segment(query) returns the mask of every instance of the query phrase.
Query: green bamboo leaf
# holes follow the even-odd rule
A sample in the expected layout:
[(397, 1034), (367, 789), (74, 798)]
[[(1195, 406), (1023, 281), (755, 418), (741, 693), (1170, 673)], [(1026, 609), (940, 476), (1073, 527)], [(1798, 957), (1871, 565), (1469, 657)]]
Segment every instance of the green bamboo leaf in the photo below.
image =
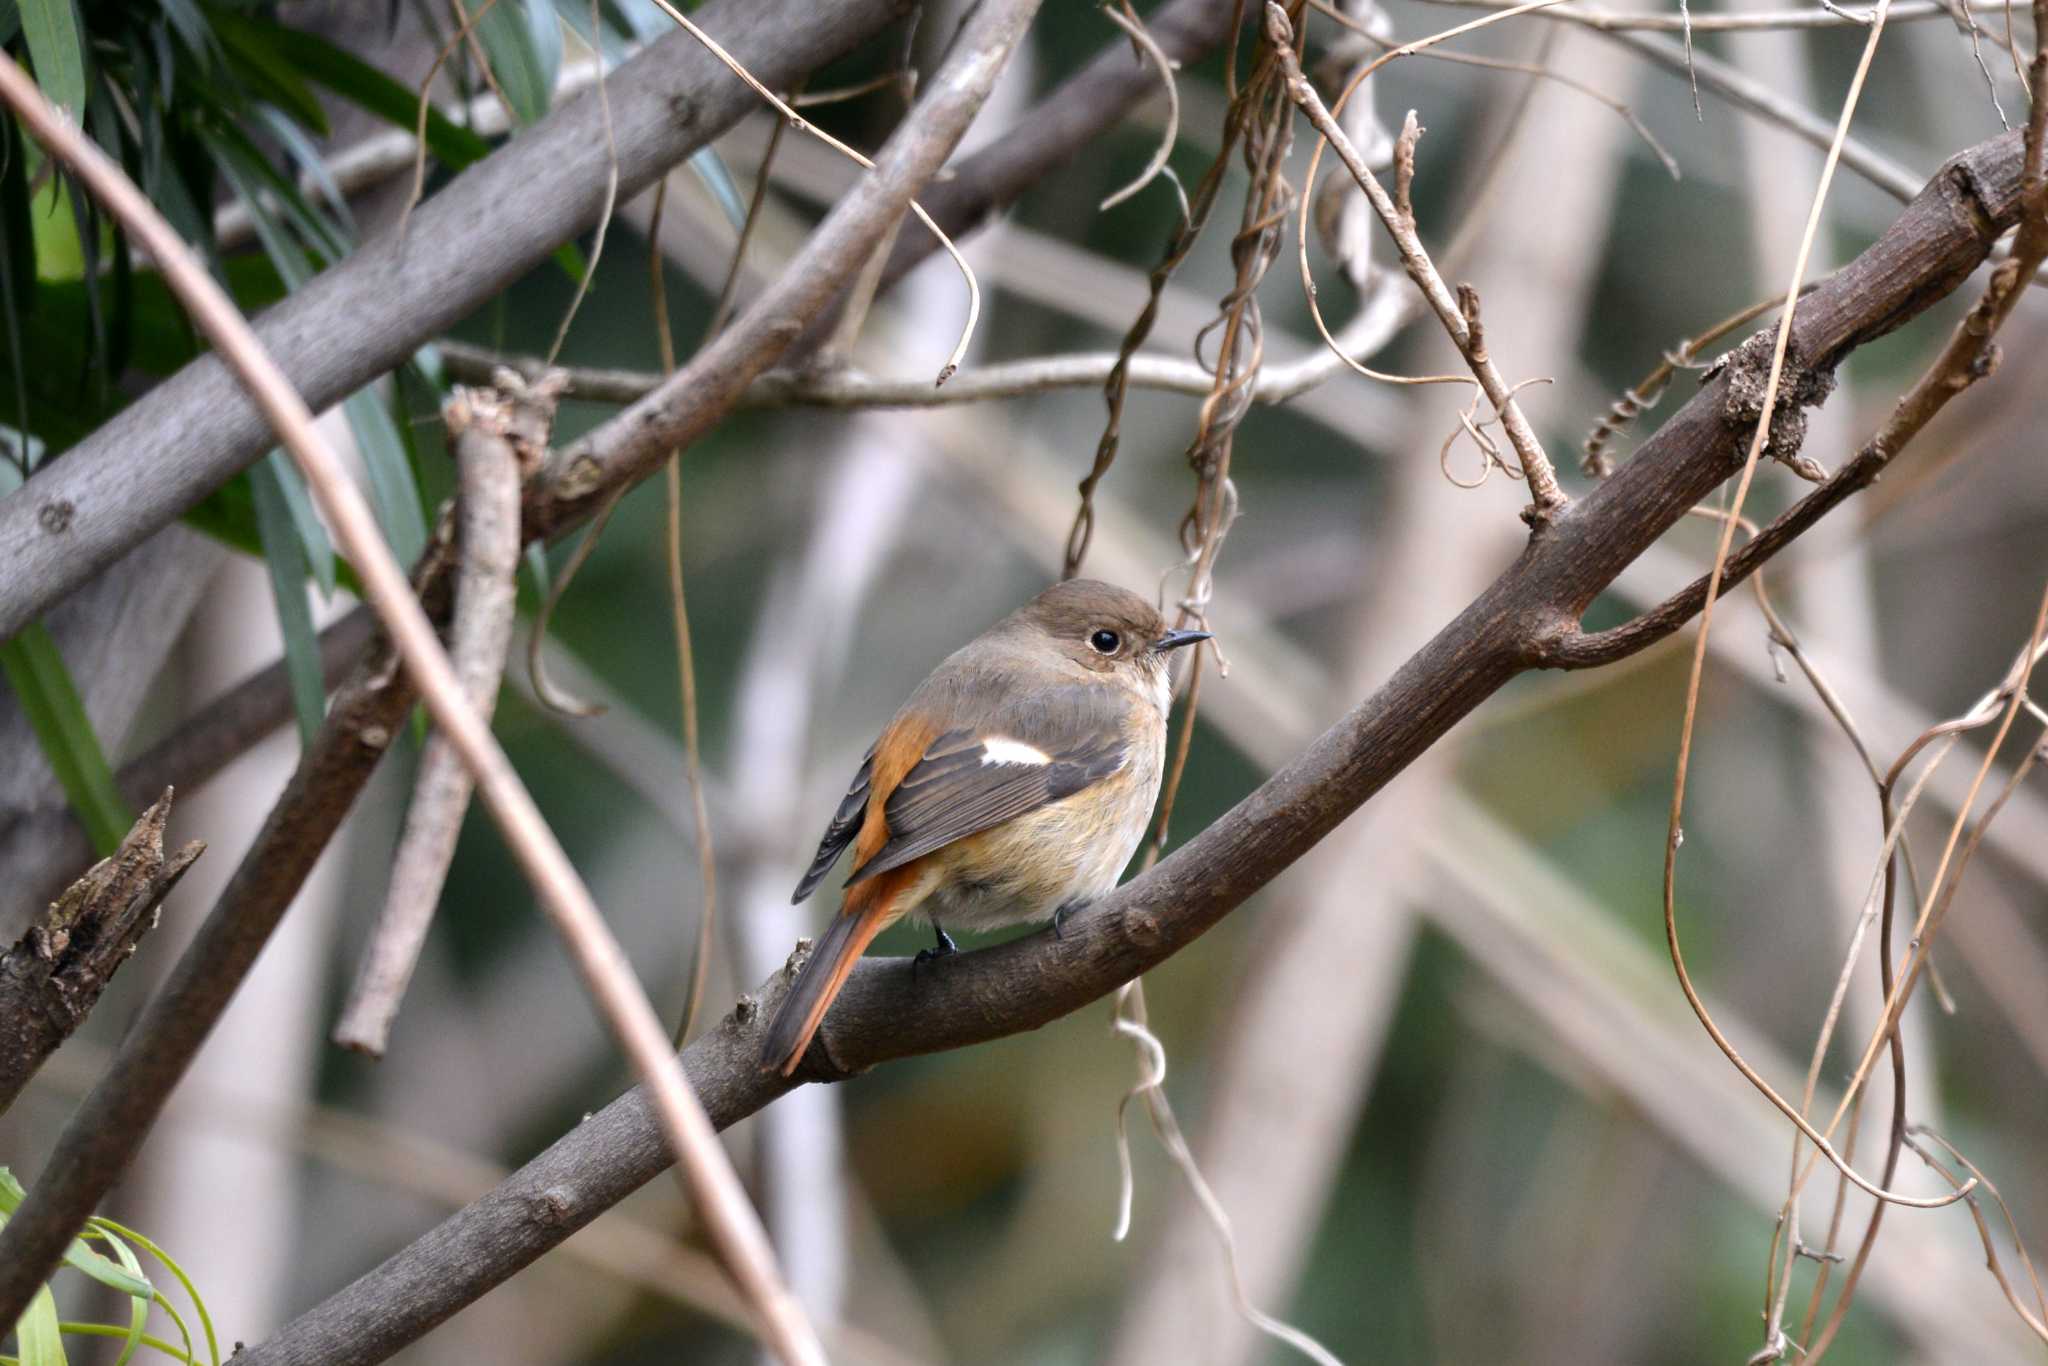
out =
[(74, 0), (20, 0), (19, 13), (33, 73), (45, 97), (68, 113), (74, 120), (82, 118), (86, 98), (85, 53)]
[(730, 172), (712, 145), (706, 145), (688, 159), (687, 165), (718, 203), (736, 232), (744, 232), (748, 208), (746, 199), (740, 192)]
[[(552, 92), (552, 82), (545, 55), (535, 37), (541, 26), (528, 19), (527, 6), (518, 0), (498, 0), (476, 22), (475, 29), (493, 73), (517, 121), (528, 126), (547, 114)], [(554, 36), (559, 54), (559, 29)]]
[(274, 39), (276, 31), (252, 23), (238, 22), (226, 10), (216, 9), (212, 12), (213, 28), (227, 54), (230, 66), (252, 93), (285, 109), (303, 126), (324, 137), (329, 131), (326, 115), (306, 81)]
[(69, 1366), (62, 1342), (62, 1330), (54, 1298), (48, 1287), (44, 1285), (36, 1294), (15, 1326), (22, 1366)]
[[(82, 1238), (73, 1240), (65, 1255), (66, 1263), (103, 1284), (123, 1294), (152, 1299), (156, 1292), (137, 1265), (132, 1273), (87, 1247)], [(9, 1168), (0, 1165), (0, 1228), (27, 1197), (25, 1190)], [(123, 1262), (132, 1262), (131, 1253), (123, 1256)]]
[[(298, 125), (273, 105), (259, 105), (252, 111), (254, 116), (271, 134), (301, 171), (318, 188), (322, 200), (334, 216), (329, 232), (344, 248), (354, 241), (356, 230), (348, 202), (325, 159)], [(293, 183), (294, 199), (300, 198), (297, 185)], [(303, 207), (310, 213), (313, 206), (309, 203)]]
[(222, 60), (223, 55), (212, 27), (193, 0), (157, 0), (169, 25), (204, 67)]
[(75, 686), (54, 641), (39, 621), (28, 625), (0, 647), (0, 666), (68, 799), (101, 856), (112, 853), (132, 825), (133, 817), (119, 793), (103, 750), (82, 705)]
[(325, 690), (317, 637), (313, 627), (306, 586), (308, 565), (275, 465), (282, 457), (275, 453), (249, 470), (259, 535), (272, 580), (277, 614), (284, 641), (286, 665), (303, 742), (310, 743), (324, 716)]
[[(409, 132), (416, 126), (418, 94), (383, 72), (312, 34), (284, 27), (260, 26), (266, 28), (272, 48), (287, 58), (308, 80)], [(444, 166), (456, 171), (489, 154), (488, 143), (475, 132), (448, 119), (439, 109), (430, 106), (426, 132), (427, 147)], [(254, 23), (238, 16), (235, 23)]]
[[(178, 1282), (195, 1310), (206, 1340), (211, 1361), (217, 1366), (220, 1360), (217, 1336), (204, 1300), (181, 1265), (161, 1247), (138, 1231), (101, 1216), (94, 1216), (88, 1221), (90, 1226), (119, 1235), (162, 1263)], [(159, 1295), (156, 1303), (183, 1326), (166, 1299)]]
[(388, 408), (374, 391), (367, 388), (351, 396), (342, 406), (368, 471), (372, 504), (395, 557), (403, 567), (413, 565), (426, 545), (426, 529), (417, 482), (401, 436)]
[[(255, 515), (253, 492), (246, 471), (220, 488), (188, 512), (182, 520), (190, 527), (214, 539), (230, 549), (254, 558), (263, 558), (263, 549)], [(360, 599), (364, 596), (359, 579), (347, 560), (337, 554), (334, 558), (334, 586)], [(317, 565), (312, 572), (318, 583)], [(332, 591), (323, 585), (323, 595)]]
[[(151, 1287), (146, 1293), (128, 1292), (131, 1307), (130, 1324), (120, 1353), (113, 1366), (127, 1366), (144, 1340), (149, 1308), (156, 1294)], [(105, 1242), (115, 1253), (122, 1271), (146, 1288), (149, 1284), (137, 1257), (125, 1241), (107, 1231), (89, 1227), (87, 1232), (74, 1245), (82, 1244), (86, 1236)], [(88, 1251), (88, 1256), (100, 1256)]]

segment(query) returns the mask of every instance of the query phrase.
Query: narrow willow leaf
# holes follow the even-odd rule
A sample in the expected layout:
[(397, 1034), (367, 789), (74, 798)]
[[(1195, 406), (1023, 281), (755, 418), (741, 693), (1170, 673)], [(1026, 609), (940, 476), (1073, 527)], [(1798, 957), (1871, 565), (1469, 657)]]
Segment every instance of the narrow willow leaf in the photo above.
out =
[(129, 831), (133, 818), (121, 797), (102, 748), (83, 707), (75, 685), (54, 642), (40, 622), (34, 622), (0, 646), (0, 666), (69, 801), (101, 856), (110, 855)]
[[(117, 1234), (163, 1264), (179, 1283), (197, 1315), (206, 1340), (210, 1359), (218, 1366), (220, 1355), (216, 1332), (205, 1302), (182, 1266), (161, 1247), (136, 1230), (100, 1216), (95, 1216), (88, 1222), (94, 1227)], [(168, 1302), (159, 1295), (157, 1304), (177, 1318)], [(182, 1332), (182, 1320), (178, 1320)]]
[(515, 118), (524, 125), (535, 123), (547, 113), (553, 86), (535, 41), (536, 26), (527, 15), (528, 4), (518, 0), (499, 0), (476, 21), (475, 29), (497, 81)]
[(402, 566), (411, 566), (418, 559), (426, 544), (426, 529), (417, 482), (401, 436), (388, 408), (373, 389), (361, 390), (344, 402), (344, 412), (368, 470), (372, 504), (395, 557)]
[(36, 1294), (15, 1326), (22, 1366), (69, 1366), (63, 1346), (61, 1325), (54, 1297), (45, 1285)]
[(706, 145), (688, 159), (688, 167), (713, 196), (737, 233), (744, 231), (748, 207), (731, 174), (713, 146)]
[(78, 16), (73, 0), (20, 0), (19, 16), (35, 78), (45, 97), (76, 120), (82, 117), (86, 98), (85, 55)]
[(249, 470), (259, 535), (272, 579), (276, 608), (284, 643), (287, 671), (303, 741), (310, 743), (323, 718), (325, 693), (317, 636), (313, 628), (306, 587), (308, 565), (274, 464), (283, 458), (276, 452)]
[[(144, 1339), (149, 1309), (155, 1294), (152, 1287), (143, 1292), (129, 1291), (130, 1309), (130, 1324), (120, 1353), (113, 1366), (127, 1366)], [(125, 1241), (106, 1231), (89, 1228), (88, 1233), (102, 1241), (115, 1252), (123, 1271), (144, 1287), (149, 1285), (135, 1254)], [(80, 1247), (82, 1241), (74, 1239), (74, 1247)], [(100, 1257), (88, 1250), (88, 1255)]]
[(274, 31), (252, 23), (241, 22), (218, 6), (211, 11), (214, 31), (225, 49), (231, 66), (253, 94), (285, 108), (299, 123), (323, 138), (330, 132), (324, 109), (290, 58), (274, 40)]
[[(417, 93), (381, 71), (312, 34), (289, 28), (277, 28), (269, 35), (273, 47), (288, 58), (310, 81), (409, 132), (416, 126)], [(426, 139), (429, 150), (446, 167), (457, 171), (488, 154), (488, 143), (475, 132), (448, 119), (439, 109), (429, 106)]]

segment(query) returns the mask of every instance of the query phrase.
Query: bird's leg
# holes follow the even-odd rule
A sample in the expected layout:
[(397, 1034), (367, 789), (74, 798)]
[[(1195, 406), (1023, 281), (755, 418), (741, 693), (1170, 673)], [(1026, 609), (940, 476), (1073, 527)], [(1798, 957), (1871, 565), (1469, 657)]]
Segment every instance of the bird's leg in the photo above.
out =
[(934, 920), (933, 925), (936, 936), (936, 942), (934, 946), (921, 950), (913, 959), (913, 981), (919, 965), (949, 956), (957, 952), (957, 946), (952, 938)]
[(1052, 931), (1056, 939), (1064, 939), (1063, 925), (1071, 915), (1086, 909), (1094, 899), (1084, 897), (1070, 900), (1060, 905), (1055, 911), (1051, 919)]

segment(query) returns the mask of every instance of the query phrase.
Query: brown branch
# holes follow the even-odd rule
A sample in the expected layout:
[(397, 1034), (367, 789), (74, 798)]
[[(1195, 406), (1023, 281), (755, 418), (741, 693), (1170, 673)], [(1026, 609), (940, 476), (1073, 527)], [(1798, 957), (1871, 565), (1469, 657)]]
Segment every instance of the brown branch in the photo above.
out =
[[(504, 671), (515, 614), (515, 577), (520, 557), (519, 488), (544, 455), (555, 411), (554, 389), (544, 382), (531, 388), (515, 375), (505, 374), (497, 390), (457, 390), (442, 410), (458, 471), (457, 532), (460, 563), (449, 649), (465, 691), (482, 720), (492, 717)], [(458, 753), (441, 733), (431, 736), (422, 754), (385, 901), (333, 1036), (336, 1044), (381, 1058), (439, 901), (474, 784)]]
[(204, 841), (192, 841), (167, 859), (162, 841), (173, 795), (169, 788), (138, 819), (113, 855), (97, 863), (50, 904), (13, 947), (0, 954), (0, 1112), (4, 1112), (45, 1060), (84, 1020), (110, 979), (155, 925), (155, 910), (205, 848)]
[[(1942, 352), (1901, 400), (1881, 428), (1848, 464), (1726, 558), (1720, 594), (1736, 586), (1847, 497), (1875, 482), (1901, 450), (1955, 397), (1996, 370), (2000, 354), (1992, 338), (2025, 292), (2021, 282), (2030, 279), (2048, 253), (2048, 221), (2038, 208), (2024, 223), (2013, 254), (1997, 264), (1983, 294), (1950, 335)], [(1545, 647), (1545, 666), (1572, 669), (1593, 667), (1626, 657), (1670, 635), (1702, 610), (1708, 590), (1708, 576), (1703, 575), (1662, 603), (1627, 623), (1597, 633), (1564, 635)], [(1953, 205), (1958, 212), (1970, 213), (1983, 204), (1965, 154), (1938, 173), (1933, 186), (1952, 185)], [(1806, 375), (1826, 374), (1838, 356), (1807, 365)], [(1794, 357), (1798, 349), (1806, 305), (1802, 303), (1794, 322)], [(2024, 130), (2015, 130), (1988, 147), (2020, 142)], [(1909, 217), (1928, 198), (1925, 192), (1907, 208)]]
[[(1584, 609), (1634, 559), (1739, 467), (1750, 433), (1724, 416), (1732, 382), (1722, 374), (1644, 443), (1633, 460), (1559, 516), (1499, 578), (1371, 696), (1237, 806), (1153, 870), (1064, 922), (1062, 938), (1043, 933), (948, 959), (913, 982), (903, 960), (867, 959), (855, 971), (795, 1080), (757, 1068), (758, 1039), (781, 981), (742, 1003), (684, 1053), (684, 1068), (715, 1124), (726, 1126), (770, 1103), (799, 1081), (841, 1079), (892, 1059), (956, 1048), (1043, 1026), (1104, 996), (1185, 946), (1285, 869), (1515, 674), (1544, 662)], [(382, 1360), (535, 1259), (661, 1171), (666, 1162), (646, 1100), (634, 1091), (588, 1119), (495, 1190), (241, 1357), (245, 1366)], [(2012, 133), (1956, 156), (1873, 247), (1815, 290), (1794, 319), (1794, 353), (1807, 366), (1832, 364), (1856, 344), (1895, 328), (1962, 283), (2020, 212), (2020, 136)], [(634, 467), (622, 460), (594, 462), (570, 494), (543, 495), (540, 515), (564, 518)], [(588, 450), (617, 450), (625, 415), (594, 435)]]

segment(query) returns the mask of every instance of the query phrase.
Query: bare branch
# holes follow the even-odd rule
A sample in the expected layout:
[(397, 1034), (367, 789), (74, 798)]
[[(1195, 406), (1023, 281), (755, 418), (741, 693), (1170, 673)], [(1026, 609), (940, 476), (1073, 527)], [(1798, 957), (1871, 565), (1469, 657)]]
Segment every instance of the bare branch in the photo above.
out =
[[(537, 466), (553, 423), (554, 396), (545, 385), (531, 391), (515, 376), (502, 374), (499, 391), (458, 391), (443, 408), (458, 470), (458, 543), (460, 566), (449, 649), (464, 689), (479, 716), (487, 722), (493, 714), (512, 634), (520, 545), (518, 509), (522, 476)], [(385, 902), (333, 1036), (337, 1044), (380, 1058), (437, 907), (473, 787), (470, 775), (446, 738), (436, 733), (424, 747)]]

